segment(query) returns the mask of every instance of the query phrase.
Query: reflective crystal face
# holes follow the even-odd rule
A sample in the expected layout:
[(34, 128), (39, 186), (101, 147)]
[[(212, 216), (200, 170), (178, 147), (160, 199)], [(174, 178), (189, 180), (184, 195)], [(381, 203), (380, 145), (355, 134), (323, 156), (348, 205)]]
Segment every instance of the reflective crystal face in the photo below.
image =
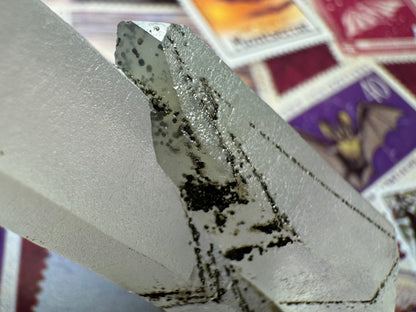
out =
[[(300, 239), (285, 213), (279, 209), (275, 199), (262, 175), (253, 167), (236, 134), (228, 129), (220, 120), (219, 110), (222, 103), (226, 105), (225, 109), (231, 109), (231, 105), (211, 84), (205, 77), (192, 77), (182, 67), (178, 82), (173, 82), (162, 44), (132, 23), (126, 23), (126, 39), (130, 34), (130, 28), (134, 35), (133, 40), (120, 39), (117, 51), (117, 62), (120, 67), (142, 90), (150, 99), (152, 106), (152, 117), (154, 146), (158, 160), (164, 170), (179, 188), (188, 210), (203, 224), (205, 229), (220, 245), (225, 257), (238, 261), (245, 259), (250, 261), (258, 254), (266, 253), (271, 249), (299, 242)], [(154, 26), (149, 32), (156, 32), (158, 26)], [(250, 233), (249, 237), (245, 237), (239, 232)]]
[[(394, 278), (397, 261), (397, 253), (392, 227), (339, 177), (298, 137), (291, 128), (264, 103), (198, 38), (187, 27), (167, 24), (122, 22), (118, 28), (116, 64), (148, 97), (152, 106), (151, 115), (154, 147), (159, 164), (180, 190), (190, 229), (193, 234), (193, 244), (198, 265), (195, 272), (199, 280), (197, 287), (188, 289), (191, 293), (200, 295), (200, 303), (208, 302), (210, 295), (219, 307), (226, 301), (231, 311), (371, 311), (392, 311), (394, 306)], [(157, 298), (146, 294), (161, 306), (186, 305), (172, 310), (185, 312), (187, 303), (176, 296), (171, 296), (175, 305), (166, 303), (166, 292)], [(199, 239), (202, 234), (215, 245), (203, 244)], [(239, 282), (246, 284), (247, 294), (236, 286)]]

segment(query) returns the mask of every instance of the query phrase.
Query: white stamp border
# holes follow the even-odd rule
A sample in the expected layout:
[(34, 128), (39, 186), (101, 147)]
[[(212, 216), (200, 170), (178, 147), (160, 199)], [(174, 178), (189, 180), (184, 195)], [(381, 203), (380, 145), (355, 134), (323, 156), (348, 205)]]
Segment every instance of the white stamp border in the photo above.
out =
[(203, 34), (226, 64), (233, 68), (240, 67), (247, 64), (257, 62), (263, 59), (285, 54), (311, 46), (330, 41), (331, 35), (323, 22), (308, 4), (301, 0), (292, 0), (299, 8), (305, 16), (307, 20), (313, 27), (314, 31), (308, 34), (301, 36), (295, 36), (290, 40), (284, 41), (278, 40), (265, 44), (259, 44), (255, 50), (247, 51), (236, 53), (230, 50), (215, 32), (191, 0), (179, 0), (179, 2)]
[(393, 55), (375, 55), (374, 58), (378, 63), (383, 64), (389, 65), (392, 64), (401, 64), (412, 63), (416, 63), (416, 52), (414, 53), (409, 53)]
[(283, 119), (290, 120), (301, 114), (315, 105), (352, 84), (357, 80), (373, 72), (377, 74), (388, 83), (391, 88), (409, 104), (412, 108), (416, 110), (416, 100), (413, 95), (386, 70), (382, 68), (369, 58), (358, 58), (355, 60), (345, 60), (344, 64), (331, 68), (327, 71), (317, 75), (309, 81), (289, 91), (282, 97), (278, 107), (272, 107), (277, 113), (281, 115)]

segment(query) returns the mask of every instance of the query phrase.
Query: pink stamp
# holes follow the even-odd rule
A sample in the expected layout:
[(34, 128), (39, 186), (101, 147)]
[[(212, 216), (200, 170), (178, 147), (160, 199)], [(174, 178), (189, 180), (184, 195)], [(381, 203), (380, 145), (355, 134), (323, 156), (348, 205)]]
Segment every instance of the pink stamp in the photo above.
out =
[(317, 9), (322, 17), (333, 32), (342, 51), (347, 54), (357, 55), (358, 54), (392, 54), (414, 52), (416, 51), (416, 41), (415, 37), (416, 27), (416, 7), (412, 0), (365, 0), (361, 1), (349, 0), (314, 0)]

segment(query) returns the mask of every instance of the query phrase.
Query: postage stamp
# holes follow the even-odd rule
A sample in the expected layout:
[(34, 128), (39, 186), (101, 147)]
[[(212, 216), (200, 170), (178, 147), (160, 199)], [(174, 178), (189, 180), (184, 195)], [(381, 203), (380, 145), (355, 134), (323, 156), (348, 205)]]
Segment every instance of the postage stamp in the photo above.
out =
[(385, 64), (382, 65), (411, 92), (416, 96), (416, 59), (412, 62), (400, 62)]
[(415, 100), (402, 86), (383, 70), (375, 64), (368, 61), (361, 61), (351, 63), (330, 72), (326, 75), (288, 95), (281, 106), (277, 110), (324, 159), (355, 188), (364, 195), (373, 189), (379, 187), (395, 173), (394, 168), (399, 164), (409, 161), (415, 152), (416, 142), (416, 136), (410, 135), (416, 131), (416, 121)]
[(416, 51), (416, 43), (415, 39), (416, 25), (416, 8), (415, 3), (411, 0), (365, 0), (361, 1), (343, 0), (314, 0), (315, 7), (329, 27), (333, 32), (342, 51), (347, 54), (367, 54), (376, 55), (414, 52)]
[(252, 64), (250, 67), (257, 89), (256, 89), (261, 98), (267, 103), (273, 103), (278, 106), (280, 96), (284, 96), (288, 92), (294, 88), (325, 72), (329, 69), (340, 64), (340, 60), (333, 50), (333, 45), (325, 43), (272, 58), (265, 61)]
[(214, 0), (210, 1), (198, 0), (180, 0), (182, 4), (213, 46), (228, 65), (232, 67), (236, 67), (276, 55), (280, 55), (291, 51), (320, 43), (327, 40), (329, 36), (324, 25), (310, 6), (301, 0)]
[(377, 201), (372, 204), (394, 225), (401, 259), (400, 265), (401, 269), (410, 270), (416, 273), (416, 181), (411, 181), (413, 182), (400, 183), (390, 186), (384, 188), (379, 191)]

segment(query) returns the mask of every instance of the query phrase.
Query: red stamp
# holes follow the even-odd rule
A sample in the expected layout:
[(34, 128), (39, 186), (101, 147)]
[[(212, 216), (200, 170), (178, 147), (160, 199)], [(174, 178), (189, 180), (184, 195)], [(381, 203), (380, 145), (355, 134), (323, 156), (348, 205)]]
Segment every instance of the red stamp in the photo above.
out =
[(416, 51), (416, 7), (412, 0), (365, 0), (361, 1), (349, 0), (314, 0), (317, 9), (329, 27), (333, 32), (342, 51), (347, 54), (392, 54), (414, 52)]

